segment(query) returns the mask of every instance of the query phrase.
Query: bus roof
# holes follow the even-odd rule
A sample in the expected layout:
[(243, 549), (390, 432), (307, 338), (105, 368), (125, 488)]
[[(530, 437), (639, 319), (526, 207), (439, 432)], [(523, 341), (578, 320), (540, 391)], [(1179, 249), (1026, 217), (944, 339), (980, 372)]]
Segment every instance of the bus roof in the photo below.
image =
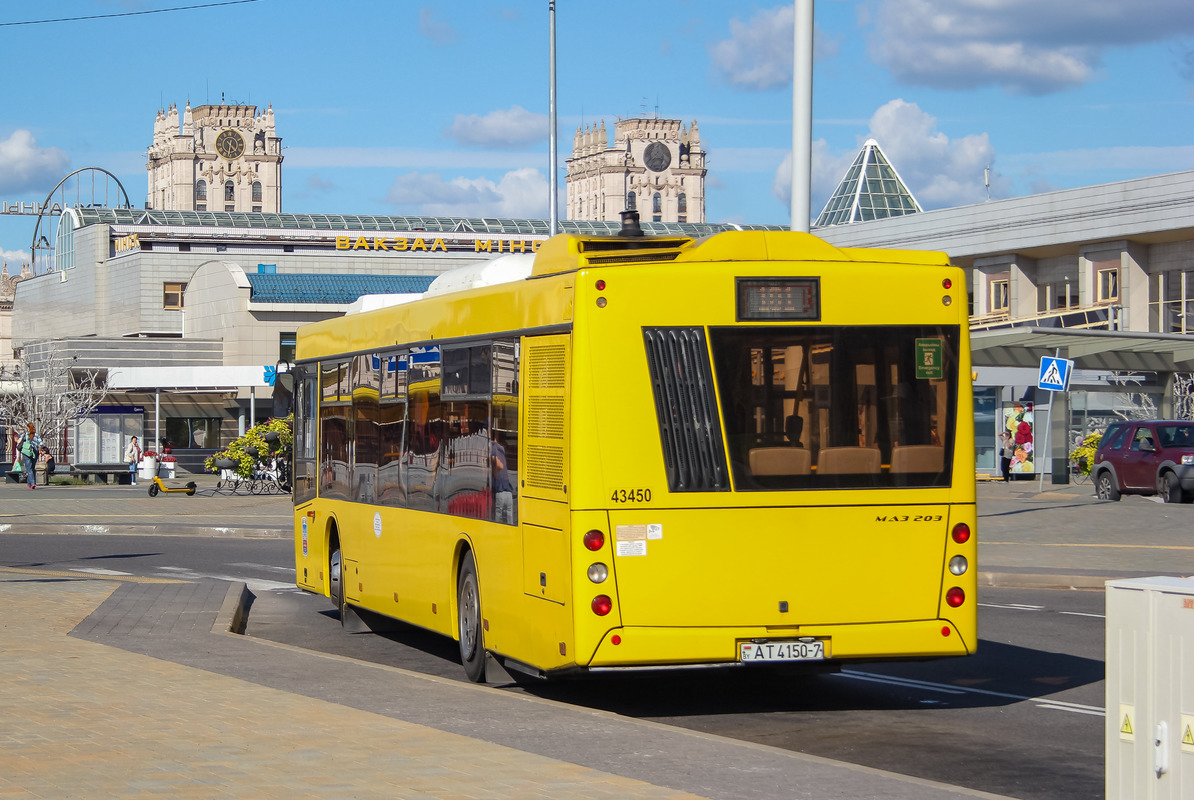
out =
[(699, 262), (763, 261), (774, 260), (797, 261), (845, 261), (937, 265), (949, 265), (949, 258), (943, 253), (931, 251), (849, 248), (838, 248), (809, 233), (786, 231), (727, 231), (700, 239), (680, 237), (587, 237), (565, 234), (551, 238), (541, 246), (536, 256), (532, 273), (536, 277), (573, 271), (590, 266), (606, 266), (657, 261)]

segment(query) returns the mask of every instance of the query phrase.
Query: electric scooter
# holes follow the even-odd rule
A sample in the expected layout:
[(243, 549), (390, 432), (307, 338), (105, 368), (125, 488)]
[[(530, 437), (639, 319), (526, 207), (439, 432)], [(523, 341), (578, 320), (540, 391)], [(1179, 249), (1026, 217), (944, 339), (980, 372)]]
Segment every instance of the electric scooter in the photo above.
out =
[(148, 493), (150, 497), (155, 497), (159, 492), (172, 493), (184, 493), (188, 496), (193, 496), (196, 492), (197, 487), (195, 481), (190, 481), (181, 486), (169, 486), (160, 478), (161, 461), (159, 458), (153, 479), (148, 489)]

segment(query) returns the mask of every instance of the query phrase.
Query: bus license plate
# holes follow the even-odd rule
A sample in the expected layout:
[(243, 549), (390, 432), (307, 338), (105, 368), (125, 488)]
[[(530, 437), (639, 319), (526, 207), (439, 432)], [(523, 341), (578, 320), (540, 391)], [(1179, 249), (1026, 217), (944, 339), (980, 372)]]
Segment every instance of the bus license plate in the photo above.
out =
[(781, 641), (760, 643), (748, 642), (740, 642), (740, 663), (760, 662), (813, 661), (825, 660), (824, 642), (820, 640), (812, 641)]

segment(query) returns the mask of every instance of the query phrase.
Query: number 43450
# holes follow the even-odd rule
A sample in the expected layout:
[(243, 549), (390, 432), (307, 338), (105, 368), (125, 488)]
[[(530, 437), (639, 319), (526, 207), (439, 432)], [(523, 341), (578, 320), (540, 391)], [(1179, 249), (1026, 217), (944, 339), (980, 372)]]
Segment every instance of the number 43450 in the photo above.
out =
[(610, 498), (612, 503), (639, 503), (650, 502), (652, 498), (651, 489), (639, 488), (634, 489), (617, 489), (613, 491)]

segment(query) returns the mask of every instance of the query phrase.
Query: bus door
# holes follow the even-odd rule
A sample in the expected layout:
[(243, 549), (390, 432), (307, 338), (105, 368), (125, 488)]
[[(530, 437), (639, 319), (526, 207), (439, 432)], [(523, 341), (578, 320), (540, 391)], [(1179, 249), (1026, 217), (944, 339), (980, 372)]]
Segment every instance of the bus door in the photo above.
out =
[(523, 546), (523, 592), (529, 603), (530, 612), (543, 621), (528, 635), (535, 638), (534, 650), (554, 662), (561, 661), (571, 635), (571, 613), (567, 606), (570, 589), (569, 508), (568, 500), (569, 405), (571, 342), (568, 334), (523, 338), (521, 354), (520, 453), (519, 487)]

